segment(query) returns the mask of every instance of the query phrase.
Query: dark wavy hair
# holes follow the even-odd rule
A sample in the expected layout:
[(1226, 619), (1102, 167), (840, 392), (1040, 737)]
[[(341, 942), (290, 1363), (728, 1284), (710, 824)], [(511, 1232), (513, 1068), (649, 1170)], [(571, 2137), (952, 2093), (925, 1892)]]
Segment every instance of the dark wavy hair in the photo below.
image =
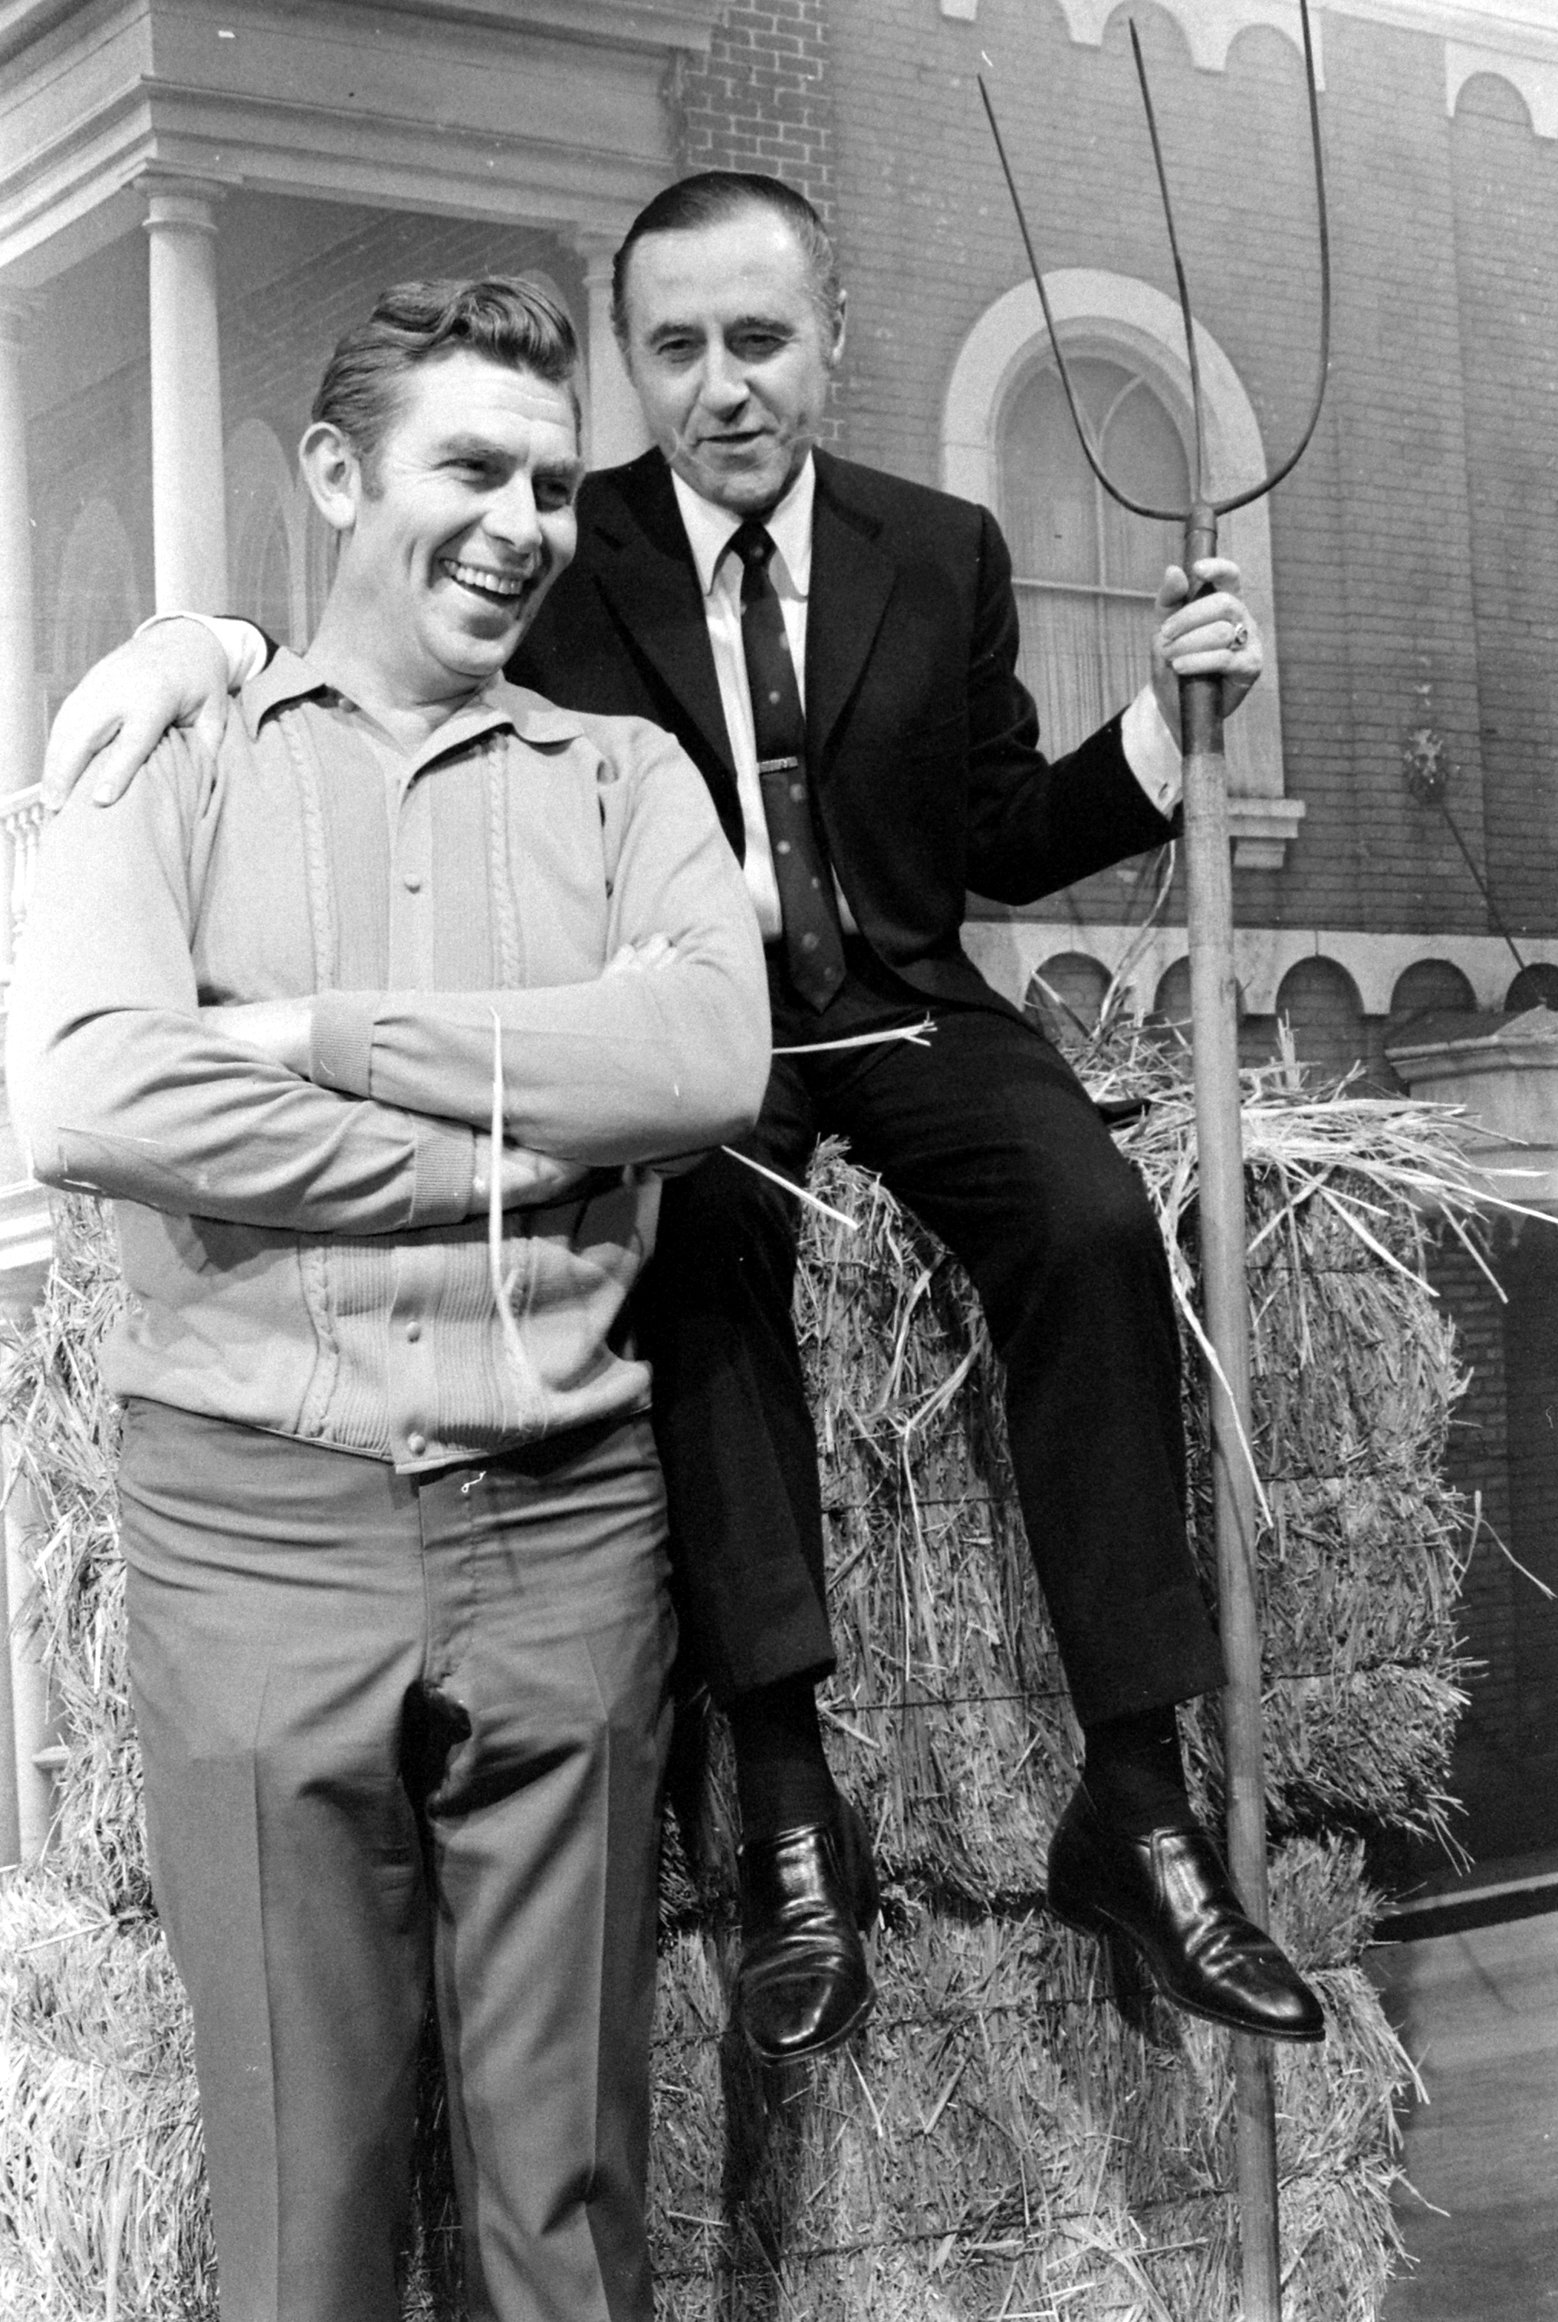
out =
[(651, 234), (692, 231), (731, 219), (745, 211), (764, 208), (783, 220), (792, 230), (808, 264), (813, 301), (830, 342), (836, 335), (842, 319), (843, 301), (836, 250), (820, 216), (809, 201), (782, 180), (763, 174), (708, 170), (679, 180), (655, 196), (634, 220), (613, 260), (612, 324), (619, 343), (626, 349), (628, 342), (626, 299), (629, 262), (637, 243)]
[(376, 485), (376, 457), (402, 405), (404, 381), (418, 366), (463, 348), (568, 390), (576, 426), (581, 422), (575, 379), (579, 352), (572, 324), (556, 298), (533, 282), (496, 275), (477, 280), (406, 281), (382, 291), (367, 321), (342, 335), (326, 368), (312, 405), (311, 420), (335, 425), (357, 454), (370, 489)]

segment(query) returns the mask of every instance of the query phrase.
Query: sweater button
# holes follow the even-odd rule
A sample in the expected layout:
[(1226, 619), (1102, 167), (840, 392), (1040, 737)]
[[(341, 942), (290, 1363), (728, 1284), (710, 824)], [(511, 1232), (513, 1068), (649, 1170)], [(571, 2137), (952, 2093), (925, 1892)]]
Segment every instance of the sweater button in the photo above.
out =
[(422, 1325), (417, 1321), (411, 1321), (406, 1325), (405, 1336), (408, 1342), (415, 1343), (420, 1340), (422, 1333)]
[(411, 1432), (406, 1439), (406, 1448), (413, 1457), (420, 1457), (427, 1450), (427, 1439), (421, 1432)]

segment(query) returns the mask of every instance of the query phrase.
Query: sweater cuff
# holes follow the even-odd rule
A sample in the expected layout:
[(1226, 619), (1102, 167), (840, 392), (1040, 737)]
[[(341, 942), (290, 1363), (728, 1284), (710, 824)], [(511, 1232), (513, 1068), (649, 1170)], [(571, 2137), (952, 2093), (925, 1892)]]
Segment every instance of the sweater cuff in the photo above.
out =
[(407, 1222), (412, 1229), (462, 1222), (471, 1212), (475, 1175), (476, 1133), (462, 1125), (410, 1115), (414, 1122), (415, 1152), (411, 1214)]
[(311, 1039), (308, 1077), (318, 1086), (361, 1097), (371, 1097), (372, 1051), (377, 1002), (374, 994), (333, 992), (316, 995), (311, 1002)]

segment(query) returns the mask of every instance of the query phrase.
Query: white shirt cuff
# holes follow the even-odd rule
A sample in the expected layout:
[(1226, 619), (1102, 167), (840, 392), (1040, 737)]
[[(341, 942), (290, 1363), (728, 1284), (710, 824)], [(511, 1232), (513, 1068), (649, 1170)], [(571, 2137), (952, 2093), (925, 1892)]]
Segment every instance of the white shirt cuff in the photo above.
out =
[(267, 648), (263, 632), (247, 620), (236, 617), (206, 615), (198, 612), (178, 610), (155, 614), (138, 626), (134, 634), (138, 635), (163, 621), (183, 619), (196, 621), (208, 630), (224, 654), (228, 664), (230, 692), (235, 692), (264, 669), (267, 662)]
[(1164, 718), (1151, 683), (1144, 685), (1124, 713), (1121, 728), (1121, 744), (1133, 775), (1157, 810), (1167, 818), (1180, 802), (1182, 787), (1182, 748)]

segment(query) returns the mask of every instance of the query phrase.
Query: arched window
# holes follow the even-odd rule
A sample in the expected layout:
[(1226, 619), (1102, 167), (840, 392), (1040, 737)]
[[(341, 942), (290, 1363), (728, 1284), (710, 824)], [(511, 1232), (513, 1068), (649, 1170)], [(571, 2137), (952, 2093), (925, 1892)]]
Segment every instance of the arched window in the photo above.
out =
[[(943, 479), (948, 489), (992, 508), (1008, 534), (1021, 587), (1024, 667), (1051, 745), (1079, 739), (1127, 701), (1147, 672), (1151, 625), (1144, 613), (1167, 563), (1183, 554), (1176, 530), (1130, 516), (1101, 494), (1074, 440), (1036, 291), (1030, 281), (1005, 292), (979, 317), (957, 353), (943, 405)], [(1181, 318), (1174, 302), (1149, 284), (1097, 269), (1058, 269), (1045, 277), (1057, 329), (1111, 468), (1134, 495), (1166, 507), (1186, 504), (1191, 400)], [(1220, 527), (1220, 549), (1240, 565), (1244, 594), (1263, 629), (1267, 672), (1226, 732), (1235, 867), (1279, 871), (1305, 810), (1285, 794), (1269, 510), (1262, 499), (1229, 514)], [(1268, 462), (1253, 405), (1224, 349), (1198, 325), (1210, 492), (1222, 497), (1259, 479)]]
[[(1159, 981), (1150, 1015), (1160, 1025), (1188, 1034), (1192, 1019), (1190, 962), (1188, 956), (1181, 956), (1169, 966)], [(1245, 993), (1242, 985), (1236, 983), (1234, 990), (1236, 1019), (1243, 1025), (1247, 1014)]]
[(1368, 1042), (1359, 995), (1351, 977), (1338, 964), (1317, 955), (1298, 962), (1282, 979), (1276, 998), (1276, 1015), (1288, 1022), (1299, 1061), (1328, 1075), (1343, 1076), (1367, 1056)]
[(1558, 966), (1548, 962), (1533, 962), (1524, 967), (1511, 982), (1504, 1001), (1504, 1013), (1518, 1014), (1539, 1006), (1558, 1011)]
[[(1039, 706), (1041, 727), (1053, 751), (1073, 748), (1136, 692), (1150, 674), (1150, 612), (1165, 565), (1179, 556), (1178, 528), (1125, 511), (1100, 485), (1080, 447), (1057, 368), (1045, 364), (1034, 369), (1007, 399), (998, 427), (998, 513), (1012, 553), (1022, 625), (1022, 673)], [(1131, 367), (1094, 357), (1068, 364), (1080, 408), (1105, 469), (1135, 499), (1170, 508), (1188, 504), (1189, 466), (1177, 427), (1150, 384)]]
[(129, 533), (115, 505), (101, 496), (84, 507), (73, 523), (63, 548), (55, 606), (52, 665), (48, 688), (50, 714), (74, 684), (94, 663), (122, 642), (142, 616)]
[(278, 642), (300, 648), (306, 643), (319, 607), (310, 604), (308, 517), (313, 505), (271, 429), (259, 420), (247, 420), (235, 431), (226, 448), (225, 460), (233, 590), (231, 609), (256, 621)]
[(1471, 983), (1461, 969), (1446, 960), (1429, 958), (1414, 962), (1399, 976), (1392, 990), (1388, 1020), (1395, 1036), (1415, 1018), (1432, 1014), (1474, 1012), (1477, 1003)]
[(1055, 954), (1036, 969), (1029, 982), (1023, 1003), (1023, 1012), (1058, 1045), (1066, 1046), (1097, 1027), (1109, 981), (1108, 970), (1097, 960), (1082, 953)]

